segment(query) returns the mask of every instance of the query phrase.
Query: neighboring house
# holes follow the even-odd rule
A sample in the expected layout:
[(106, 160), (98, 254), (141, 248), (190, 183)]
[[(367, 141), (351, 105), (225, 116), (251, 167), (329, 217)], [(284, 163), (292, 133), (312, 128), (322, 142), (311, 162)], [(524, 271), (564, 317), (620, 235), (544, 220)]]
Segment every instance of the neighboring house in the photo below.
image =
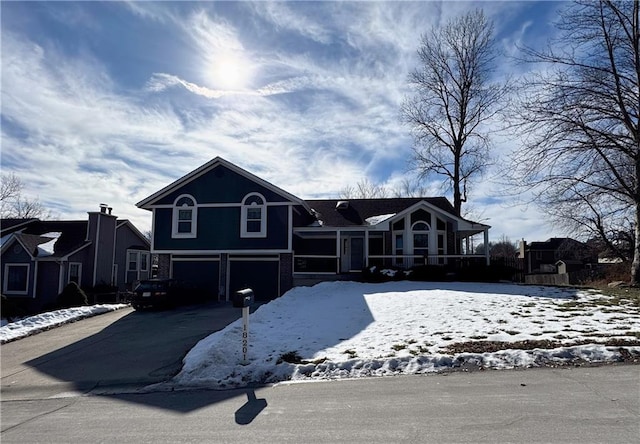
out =
[(88, 212), (88, 221), (44, 221), (37, 219), (2, 219), (0, 229), (2, 294), (13, 299), (29, 312), (37, 312), (54, 303), (57, 296), (69, 282), (74, 281), (83, 289), (89, 290), (102, 286), (116, 286), (120, 292), (126, 290), (134, 281), (146, 278), (150, 275), (150, 243), (130, 221), (117, 219), (106, 205), (101, 205), (100, 211)]
[(588, 245), (570, 238), (552, 238), (543, 242), (532, 242), (528, 244), (523, 240), (520, 244), (520, 248), (519, 257), (525, 259), (525, 272), (531, 274), (557, 273), (560, 265), (560, 269), (565, 272), (576, 271), (583, 268), (585, 264), (592, 263), (597, 263), (597, 255)]
[(212, 299), (229, 300), (234, 291), (251, 286), (258, 300), (273, 299), (299, 283), (335, 279), (373, 265), (407, 268), (421, 264), (450, 264), (477, 260), (488, 264), (489, 256), (468, 256), (470, 236), (482, 233), (487, 244), (489, 226), (466, 220), (458, 215), (448, 200), (442, 197), (430, 198), (303, 200), (221, 158), (216, 158), (138, 203), (139, 207), (153, 212), (152, 254), (158, 255), (158, 276), (185, 280), (197, 285)]

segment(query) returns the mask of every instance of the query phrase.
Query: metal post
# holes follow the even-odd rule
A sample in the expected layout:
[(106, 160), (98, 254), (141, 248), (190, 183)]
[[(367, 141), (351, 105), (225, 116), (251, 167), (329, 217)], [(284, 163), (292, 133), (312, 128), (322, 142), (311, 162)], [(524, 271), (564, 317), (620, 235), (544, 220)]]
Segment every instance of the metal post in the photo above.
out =
[(247, 358), (248, 350), (249, 323), (249, 313), (250, 307), (243, 307), (242, 310), (243, 321), (242, 342), (242, 352), (243, 356), (242, 363), (244, 365), (248, 364), (249, 362)]

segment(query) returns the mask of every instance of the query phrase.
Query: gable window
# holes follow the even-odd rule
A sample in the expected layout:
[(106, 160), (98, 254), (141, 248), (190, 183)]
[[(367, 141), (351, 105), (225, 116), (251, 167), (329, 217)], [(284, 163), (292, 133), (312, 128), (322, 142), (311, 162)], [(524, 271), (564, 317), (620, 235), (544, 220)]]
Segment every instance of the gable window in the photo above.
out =
[(76, 284), (80, 284), (81, 269), (82, 265), (81, 263), (69, 263), (68, 282), (75, 282)]
[(196, 237), (197, 223), (197, 208), (195, 199), (188, 195), (179, 196), (174, 203), (173, 216), (172, 237), (177, 238), (192, 238)]
[(266, 237), (267, 220), (266, 205), (266, 201), (263, 196), (257, 193), (251, 193), (245, 197), (242, 203), (241, 216), (241, 237), (248, 238), (259, 238)]
[(427, 256), (429, 253), (429, 234), (430, 228), (427, 223), (422, 221), (418, 221), (412, 225), (413, 239), (413, 254), (416, 255)]
[(28, 288), (29, 264), (5, 264), (5, 276), (3, 286), (3, 292), (9, 294), (28, 294)]

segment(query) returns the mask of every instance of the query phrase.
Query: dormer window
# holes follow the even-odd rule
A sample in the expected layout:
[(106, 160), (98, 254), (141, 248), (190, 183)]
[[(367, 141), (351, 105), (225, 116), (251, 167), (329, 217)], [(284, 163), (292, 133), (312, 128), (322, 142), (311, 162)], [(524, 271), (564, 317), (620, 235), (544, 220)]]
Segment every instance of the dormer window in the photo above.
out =
[(192, 238), (196, 237), (197, 229), (197, 208), (195, 199), (188, 195), (182, 195), (175, 200), (173, 211), (173, 218), (172, 237), (177, 238)]
[(257, 193), (251, 193), (244, 198), (242, 202), (241, 217), (241, 237), (246, 238), (261, 238), (266, 237), (267, 220), (266, 201), (264, 197)]

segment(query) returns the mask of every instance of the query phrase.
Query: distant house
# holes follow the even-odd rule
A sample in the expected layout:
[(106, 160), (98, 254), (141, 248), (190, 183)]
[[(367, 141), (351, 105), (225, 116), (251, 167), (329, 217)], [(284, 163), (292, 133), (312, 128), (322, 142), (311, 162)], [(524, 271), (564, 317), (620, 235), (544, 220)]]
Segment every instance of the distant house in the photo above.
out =
[(2, 294), (10, 298), (30, 312), (37, 312), (53, 303), (58, 295), (69, 282), (74, 281), (83, 289), (90, 290), (100, 286), (113, 286), (122, 292), (135, 281), (149, 277), (150, 271), (150, 243), (130, 221), (117, 219), (106, 205), (101, 205), (100, 211), (88, 212), (88, 220), (46, 221), (35, 219), (2, 219), (0, 229)]
[(229, 300), (231, 294), (244, 287), (252, 287), (258, 300), (273, 299), (296, 285), (322, 280), (337, 279), (373, 266), (409, 268), (421, 264), (440, 265), (474, 261), (489, 263), (488, 255), (476, 256), (469, 254), (469, 238), (481, 233), (487, 243), (489, 226), (464, 219), (457, 214), (448, 200), (444, 197), (380, 199), (303, 200), (223, 159), (215, 158), (138, 203), (136, 206), (153, 212), (152, 254), (158, 255), (158, 276), (185, 280), (197, 285), (213, 299)]
[(542, 242), (535, 242), (527, 243), (523, 240), (520, 244), (520, 248), (519, 257), (524, 259), (525, 263), (525, 272), (531, 274), (558, 273), (559, 268), (566, 273), (570, 271), (576, 271), (583, 268), (585, 264), (592, 263), (597, 263), (597, 254), (586, 244), (570, 238), (552, 238)]

